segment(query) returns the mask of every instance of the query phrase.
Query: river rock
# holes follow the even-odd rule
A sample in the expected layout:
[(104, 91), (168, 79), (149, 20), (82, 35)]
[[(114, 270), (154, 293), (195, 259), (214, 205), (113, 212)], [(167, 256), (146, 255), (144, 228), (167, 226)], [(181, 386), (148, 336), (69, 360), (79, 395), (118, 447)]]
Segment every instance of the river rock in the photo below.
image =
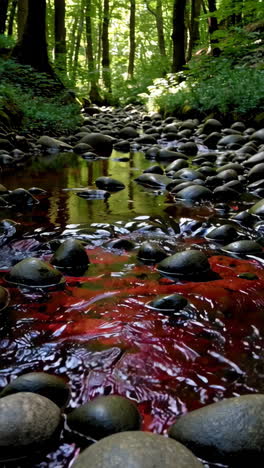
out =
[(194, 277), (198, 275), (202, 277), (203, 274), (207, 274), (210, 270), (210, 265), (206, 256), (204, 253), (196, 250), (186, 250), (175, 254), (166, 258), (159, 263), (157, 267), (158, 271), (165, 274), (173, 276), (178, 276), (184, 278)]
[(51, 149), (55, 151), (70, 150), (72, 149), (72, 146), (60, 140), (44, 135), (37, 140), (37, 144), (38, 144), (45, 148)]
[(81, 143), (76, 144), (73, 148), (74, 153), (79, 154), (84, 154), (88, 152), (92, 151), (92, 147), (88, 144), (83, 142), (79, 142)]
[(176, 178), (178, 178), (178, 177), (182, 179), (192, 181), (196, 179), (204, 179), (204, 176), (198, 171), (191, 169), (184, 168), (179, 170), (174, 174), (175, 179)]
[(207, 120), (206, 120), (202, 127), (201, 132), (208, 135), (213, 132), (217, 132), (221, 131), (222, 127), (222, 123), (216, 119), (209, 119)]
[(263, 251), (262, 246), (258, 243), (252, 240), (242, 240), (240, 241), (236, 241), (224, 246), (223, 249), (224, 251), (235, 254), (239, 254), (244, 255), (260, 253)]
[(129, 142), (126, 140), (119, 140), (121, 141), (117, 141), (113, 146), (114, 149), (119, 152), (126, 153), (130, 152), (131, 147)]
[(160, 149), (158, 153), (157, 154), (156, 159), (162, 161), (172, 161), (180, 159), (187, 159), (187, 155), (186, 157), (183, 153), (179, 152), (164, 148), (165, 149)]
[(264, 422), (263, 418), (264, 404), (264, 395), (245, 395), (224, 400), (190, 412), (182, 416), (173, 424), (169, 430), (169, 436), (185, 445), (192, 450), (196, 455), (208, 460), (229, 464), (233, 467), (251, 466), (255, 468), (263, 466), (264, 446)]
[(39, 202), (31, 193), (26, 190), (22, 188), (18, 188), (8, 193), (8, 200), (11, 204), (16, 206), (19, 207), (29, 207), (34, 205), (39, 204)]
[(145, 241), (141, 245), (138, 252), (137, 256), (141, 261), (145, 262), (156, 263), (162, 260), (167, 257), (167, 254), (157, 243)]
[(264, 163), (259, 163), (251, 168), (248, 174), (248, 178), (250, 182), (252, 182), (264, 178)]
[(120, 181), (116, 179), (109, 177), (105, 176), (107, 177), (102, 176), (102, 177), (97, 178), (95, 181), (96, 186), (100, 189), (101, 189), (112, 192), (122, 190), (125, 188), (125, 185)]
[(125, 127), (119, 131), (119, 137), (125, 140), (129, 139), (133, 139), (138, 137), (139, 136), (137, 130), (135, 128), (131, 127), (127, 126), (129, 127)]
[(49, 264), (37, 258), (31, 257), (25, 259), (21, 261), (11, 268), (9, 274), (7, 274), (6, 279), (12, 283), (23, 286), (39, 287), (57, 285), (63, 281), (63, 277), (61, 273)]
[(164, 173), (163, 169), (159, 166), (157, 165), (153, 165), (155, 166), (151, 166), (144, 170), (143, 173), (150, 173), (163, 175)]
[(209, 232), (206, 236), (207, 239), (212, 240), (216, 242), (222, 243), (231, 242), (235, 240), (238, 236), (238, 234), (235, 228), (231, 225), (227, 224), (224, 224), (220, 226), (215, 228)]
[(181, 152), (188, 156), (195, 156), (198, 152), (198, 146), (193, 142), (188, 142), (184, 143), (181, 143), (178, 148), (180, 152)]
[(75, 239), (68, 239), (62, 243), (53, 256), (49, 262), (59, 268), (68, 268), (75, 269), (82, 268), (86, 266), (90, 263), (89, 258), (85, 249), (82, 243)]
[(177, 198), (190, 201), (196, 202), (200, 202), (203, 200), (211, 200), (213, 197), (213, 192), (207, 188), (200, 185), (190, 185), (190, 186), (183, 189), (177, 192)]
[(9, 304), (10, 300), (10, 296), (8, 290), (5, 288), (1, 286), (0, 287), (0, 311), (1, 311), (6, 308)]
[(33, 393), (28, 393), (22, 392), (15, 394), (6, 396), (0, 399), (0, 436), (1, 458), (8, 459), (18, 458), (22, 456), (28, 456), (32, 455), (32, 451), (40, 451), (51, 443), (58, 431), (61, 420), (61, 413), (59, 408), (50, 400), (43, 396)]
[(181, 444), (177, 442), (159, 435), (138, 431), (130, 431), (117, 434), (107, 437), (87, 448), (77, 459), (72, 468), (90, 468), (91, 466), (101, 468), (192, 468), (202, 468), (200, 461), (186, 448)]
[(0, 393), (0, 398), (2, 398), (15, 393), (26, 392), (35, 393), (43, 396), (54, 402), (58, 407), (65, 407), (69, 399), (70, 395), (70, 388), (61, 377), (60, 377), (43, 372), (31, 372), (22, 375), (18, 377), (6, 386)]
[(248, 167), (249, 168), (253, 167), (258, 164), (263, 163), (264, 163), (264, 151), (258, 153), (253, 155), (250, 157), (243, 163), (244, 167)]
[(110, 193), (105, 190), (87, 189), (80, 189), (76, 194), (80, 197), (89, 200), (96, 200), (103, 199), (101, 200), (107, 199), (110, 195)]
[(237, 148), (241, 147), (245, 142), (246, 144), (246, 138), (241, 135), (233, 134), (225, 136), (219, 140), (218, 145), (219, 146), (225, 147), (229, 148), (231, 144), (232, 145), (237, 145)]
[(260, 144), (264, 143), (264, 128), (261, 129), (255, 132), (251, 135), (251, 139), (255, 141)]
[(107, 135), (99, 133), (91, 133), (81, 139), (79, 143), (85, 143), (91, 146), (95, 152), (96, 153), (101, 156), (108, 157), (111, 155), (113, 147), (114, 139), (111, 137)]
[(204, 145), (205, 145), (210, 149), (216, 149), (219, 141), (222, 137), (222, 136), (220, 133), (216, 132), (211, 132), (203, 141)]
[(171, 179), (164, 175), (156, 174), (145, 173), (135, 178), (137, 179), (133, 179), (138, 183), (147, 187), (155, 188), (160, 189), (166, 188), (167, 185), (171, 183)]
[(177, 312), (184, 308), (188, 303), (187, 299), (185, 299), (182, 295), (178, 294), (171, 294), (171, 295), (159, 297), (148, 303), (147, 302), (147, 306), (154, 309), (158, 311), (171, 313), (169, 312)]
[(139, 430), (141, 425), (141, 419), (139, 411), (133, 402), (123, 397), (114, 395), (108, 396), (101, 396), (94, 399), (76, 409), (69, 414), (67, 418), (67, 423), (70, 428), (94, 439), (98, 440), (116, 433), (127, 431)]
[(249, 213), (255, 215), (263, 217), (264, 215), (264, 199), (261, 199), (256, 203), (249, 209)]

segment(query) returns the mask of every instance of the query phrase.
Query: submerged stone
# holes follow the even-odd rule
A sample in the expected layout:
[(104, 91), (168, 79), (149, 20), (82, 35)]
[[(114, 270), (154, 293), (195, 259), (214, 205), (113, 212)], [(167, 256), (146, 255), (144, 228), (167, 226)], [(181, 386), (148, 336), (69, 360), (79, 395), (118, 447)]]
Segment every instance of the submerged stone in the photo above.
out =
[(98, 440), (116, 433), (127, 431), (139, 430), (141, 425), (141, 419), (139, 411), (133, 402), (123, 397), (115, 395), (98, 397), (81, 406), (70, 413), (67, 418), (67, 423), (70, 428), (94, 439)]
[(106, 177), (102, 176), (102, 177), (97, 178), (95, 182), (96, 186), (100, 189), (104, 189), (111, 192), (112, 191), (116, 191), (123, 190), (125, 187), (125, 185), (120, 181), (116, 179), (110, 177)]
[(175, 312), (179, 311), (185, 307), (188, 303), (187, 299), (185, 299), (182, 295), (176, 294), (171, 294), (171, 295), (159, 297), (148, 303), (147, 304), (148, 307), (155, 309), (162, 312)]
[(136, 182), (147, 187), (158, 188), (166, 188), (167, 185), (171, 183), (171, 179), (164, 175), (158, 174), (157, 174), (146, 173), (139, 176), (135, 179)]
[(23, 260), (18, 263), (13, 267), (11, 269), (9, 273), (6, 277), (7, 281), (11, 282), (18, 285), (25, 286), (35, 287), (50, 286), (57, 285), (63, 281), (63, 276), (59, 271), (52, 267), (52, 265), (41, 260), (37, 258), (31, 257)]
[(210, 200), (214, 197), (212, 191), (207, 188), (200, 185), (194, 185), (194, 184), (177, 192), (177, 198), (185, 200), (191, 200), (189, 201), (199, 202), (203, 200)]
[(99, 133), (89, 133), (80, 140), (80, 143), (85, 143), (91, 146), (95, 152), (99, 155), (106, 157), (110, 156), (112, 152), (114, 140), (113, 138), (107, 135)]
[(174, 276), (178, 276), (184, 278), (194, 277), (203, 274), (207, 274), (210, 270), (210, 265), (206, 256), (204, 253), (196, 250), (185, 250), (187, 251), (179, 252), (166, 258), (158, 264), (157, 268), (159, 272), (169, 275)]
[(212, 240), (218, 242), (230, 242), (234, 240), (238, 237), (238, 234), (236, 230), (233, 226), (228, 224), (224, 224), (211, 230), (206, 236), (209, 240)]
[(264, 447), (264, 422), (263, 418), (264, 404), (264, 395), (245, 395), (220, 401), (190, 412), (187, 414), (179, 417), (169, 430), (169, 436), (174, 439), (182, 443), (192, 450), (196, 455), (208, 460), (219, 462), (229, 463), (233, 466), (239, 467), (246, 466), (259, 467), (263, 465)]
[(1, 311), (7, 307), (10, 301), (10, 297), (9, 293), (7, 289), (1, 286), (0, 287), (0, 311)]
[(73, 465), (73, 468), (90, 468), (91, 466), (101, 468), (162, 468), (203, 468), (201, 462), (183, 445), (163, 436), (139, 431), (129, 431), (107, 437), (84, 450)]
[(35, 393), (43, 396), (54, 402), (58, 407), (65, 407), (69, 399), (70, 395), (70, 388), (61, 377), (60, 377), (43, 372), (31, 372), (22, 375), (18, 377), (6, 386), (0, 393), (0, 398), (2, 398), (15, 393), (26, 392)]

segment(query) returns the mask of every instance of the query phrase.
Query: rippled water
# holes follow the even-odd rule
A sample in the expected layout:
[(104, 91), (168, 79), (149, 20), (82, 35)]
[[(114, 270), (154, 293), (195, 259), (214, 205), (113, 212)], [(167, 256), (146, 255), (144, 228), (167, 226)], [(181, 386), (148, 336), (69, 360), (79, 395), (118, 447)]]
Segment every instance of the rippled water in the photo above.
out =
[[(113, 153), (109, 160), (86, 161), (75, 155), (48, 156), (38, 159), (29, 167), (2, 175), (2, 181), (8, 189), (37, 186), (47, 190), (47, 196), (39, 196), (40, 204), (23, 212), (2, 210), (1, 216), (21, 223), (19, 234), (9, 242), (3, 243), (0, 256), (2, 283), (10, 288), (11, 300), (9, 308), (2, 313), (0, 332), (0, 349), (1, 355), (0, 384), (1, 388), (17, 376), (27, 372), (41, 370), (65, 377), (71, 387), (71, 399), (68, 410), (77, 406), (98, 395), (119, 394), (134, 400), (141, 411), (144, 430), (164, 433), (180, 414), (227, 397), (264, 391), (263, 339), (264, 277), (261, 258), (238, 259), (224, 256), (215, 245), (205, 240), (204, 236), (211, 226), (223, 222), (238, 210), (239, 206), (230, 206), (229, 214), (210, 205), (193, 207), (175, 202), (166, 192), (152, 191), (136, 184), (133, 179), (151, 164), (141, 153), (127, 154)], [(34, 255), (49, 260), (51, 255), (50, 242), (55, 239), (65, 239), (69, 236), (84, 240), (91, 264), (82, 277), (67, 276), (66, 288), (59, 291), (19, 289), (6, 285), (4, 278), (7, 270), (20, 259)], [(115, 238), (129, 238), (139, 245), (145, 239), (155, 240), (170, 253), (192, 246), (208, 253), (212, 270), (221, 278), (213, 281), (180, 284), (161, 277), (154, 267), (138, 262), (135, 249), (130, 252), (112, 250), (107, 243)], [(78, 440), (69, 432), (64, 432), (60, 446), (42, 460), (26, 466), (43, 468), (67, 467), (87, 441)], [(110, 175), (124, 182), (127, 188), (111, 195), (108, 200), (85, 200), (77, 196), (73, 188), (94, 186), (94, 180), (100, 175)], [(190, 301), (185, 313), (169, 317), (146, 307), (146, 303), (159, 295), (180, 292)], [(242, 279), (237, 276), (244, 272), (256, 274), (255, 280)], [(248, 207), (245, 200), (241, 207)]]

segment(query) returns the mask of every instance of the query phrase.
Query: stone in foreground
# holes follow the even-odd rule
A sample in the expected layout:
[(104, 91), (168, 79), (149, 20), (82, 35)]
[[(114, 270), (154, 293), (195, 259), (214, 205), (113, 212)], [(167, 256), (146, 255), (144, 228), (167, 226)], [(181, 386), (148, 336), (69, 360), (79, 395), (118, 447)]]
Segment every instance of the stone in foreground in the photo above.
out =
[(182, 416), (173, 424), (169, 430), (169, 436), (185, 445), (192, 450), (196, 455), (208, 460), (212, 460), (218, 462), (229, 463), (233, 466), (240, 467), (244, 466), (257, 468), (263, 466), (264, 446), (264, 420), (263, 416), (264, 408), (264, 395), (246, 395), (225, 400), (215, 403), (194, 411)]
[(182, 252), (179, 252), (171, 256), (166, 258), (158, 264), (158, 271), (165, 274), (169, 275), (178, 276), (182, 277), (183, 279), (197, 276), (198, 275), (207, 274), (210, 270), (210, 265), (206, 256), (204, 253), (196, 250), (187, 250)]
[(141, 419), (139, 411), (133, 402), (123, 397), (114, 395), (98, 397), (81, 406), (68, 415), (67, 422), (70, 428), (90, 437), (94, 439), (98, 440), (113, 434), (125, 431), (139, 430), (141, 425)]
[(92, 467), (109, 468), (191, 468), (202, 468), (200, 461), (185, 447), (181, 444), (159, 435), (139, 431), (135, 432), (131, 431), (110, 436), (93, 445), (88, 448), (81, 454), (73, 465), (73, 468), (88, 468)]
[(61, 418), (61, 413), (59, 408), (50, 400), (34, 393), (26, 393), (22, 392), (4, 397), (0, 401), (0, 437), (1, 459), (9, 459), (18, 458), (24, 456), (31, 456), (34, 451), (40, 451), (48, 446), (54, 438), (60, 426)]

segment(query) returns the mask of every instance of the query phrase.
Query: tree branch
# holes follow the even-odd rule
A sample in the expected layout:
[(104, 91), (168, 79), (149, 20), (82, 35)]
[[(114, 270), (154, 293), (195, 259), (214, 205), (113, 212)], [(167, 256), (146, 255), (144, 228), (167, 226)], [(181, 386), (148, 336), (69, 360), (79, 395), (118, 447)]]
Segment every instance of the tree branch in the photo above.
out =
[(152, 10), (152, 7), (151, 9), (150, 4), (148, 0), (145, 0), (146, 6), (147, 6), (147, 10), (154, 16), (157, 18), (157, 14), (155, 10)]

